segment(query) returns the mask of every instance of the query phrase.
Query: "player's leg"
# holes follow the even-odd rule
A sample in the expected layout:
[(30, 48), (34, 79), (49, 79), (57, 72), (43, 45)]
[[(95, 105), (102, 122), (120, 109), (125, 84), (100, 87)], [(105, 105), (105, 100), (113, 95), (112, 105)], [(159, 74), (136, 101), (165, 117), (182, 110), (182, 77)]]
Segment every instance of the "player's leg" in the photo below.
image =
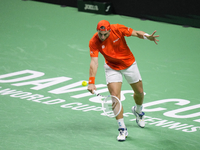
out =
[[(104, 66), (105, 70), (106, 78), (108, 89), (111, 95), (113, 95), (119, 98), (120, 101), (120, 97), (122, 82), (122, 74), (118, 71), (112, 69), (107, 65), (105, 64)], [(126, 138), (128, 134), (127, 129), (124, 122), (123, 115), (123, 106), (122, 109), (118, 116), (116, 118), (117, 121), (119, 126), (119, 136), (117, 138), (118, 141), (122, 141), (126, 140)]]
[[(108, 86), (109, 93), (114, 96), (118, 97), (119, 101), (120, 100), (120, 96), (121, 90), (122, 82), (111, 82), (113, 83), (108, 83), (107, 87)], [(123, 106), (122, 109), (118, 116), (116, 116), (116, 120), (124, 118), (123, 117)]]
[[(123, 105), (121, 111), (117, 117), (116, 115), (116, 119), (118, 123), (119, 129), (118, 127), (119, 134), (117, 138), (118, 141), (125, 141), (127, 136), (128, 136), (127, 128), (126, 128), (123, 117)], [(120, 97), (122, 82), (110, 82), (112, 83), (108, 83), (108, 86), (107, 84), (110, 94), (115, 96), (119, 98), (120, 100), (121, 95)]]
[(131, 84), (130, 84), (134, 92), (133, 98), (134, 98), (136, 105), (135, 107), (132, 107), (132, 111), (136, 117), (136, 121), (139, 127), (140, 126), (142, 128), (146, 127), (145, 126), (144, 117), (144, 112), (142, 112), (142, 108), (143, 108), (142, 106), (144, 97), (143, 88), (142, 81), (139, 81), (139, 82)]
[(136, 117), (136, 121), (139, 126), (143, 128), (145, 126), (144, 117), (144, 113), (142, 111), (142, 107), (144, 96), (143, 92), (143, 88), (142, 79), (139, 70), (137, 66), (137, 63), (135, 62), (128, 68), (122, 71), (126, 79), (131, 86), (134, 92), (134, 96), (133, 97), (135, 101), (136, 105), (135, 107), (132, 107), (132, 110), (134, 114)]
[[(134, 98), (136, 105), (142, 105), (143, 103), (144, 96), (143, 89), (143, 85), (141, 79), (139, 82), (130, 84), (134, 92), (133, 98)], [(141, 111), (139, 107), (137, 110), (137, 112), (139, 112), (140, 114)]]

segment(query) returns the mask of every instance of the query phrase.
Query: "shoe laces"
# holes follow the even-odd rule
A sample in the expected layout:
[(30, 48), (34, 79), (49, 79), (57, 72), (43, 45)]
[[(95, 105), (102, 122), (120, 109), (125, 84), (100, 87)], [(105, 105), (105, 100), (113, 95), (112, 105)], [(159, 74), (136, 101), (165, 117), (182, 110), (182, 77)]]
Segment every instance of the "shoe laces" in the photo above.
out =
[(143, 112), (139, 114), (138, 112), (138, 115), (141, 120), (142, 120), (145, 113)]
[(121, 136), (122, 135), (123, 135), (125, 131), (125, 129), (123, 128), (119, 128), (118, 130)]
[(121, 136), (122, 135), (124, 134), (124, 131), (122, 130), (119, 131)]

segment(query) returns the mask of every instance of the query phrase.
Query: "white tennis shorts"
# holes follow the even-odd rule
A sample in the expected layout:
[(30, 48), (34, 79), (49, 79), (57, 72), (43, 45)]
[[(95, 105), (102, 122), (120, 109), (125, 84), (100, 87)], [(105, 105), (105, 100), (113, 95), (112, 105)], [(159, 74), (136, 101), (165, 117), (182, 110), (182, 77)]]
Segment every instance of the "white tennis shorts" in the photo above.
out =
[(122, 82), (123, 80), (123, 74), (125, 78), (129, 84), (136, 83), (140, 81), (141, 80), (142, 80), (139, 70), (137, 66), (137, 64), (135, 61), (131, 66), (126, 69), (122, 70), (115, 70), (111, 68), (106, 64), (104, 65), (105, 71), (107, 85), (108, 83), (117, 82)]

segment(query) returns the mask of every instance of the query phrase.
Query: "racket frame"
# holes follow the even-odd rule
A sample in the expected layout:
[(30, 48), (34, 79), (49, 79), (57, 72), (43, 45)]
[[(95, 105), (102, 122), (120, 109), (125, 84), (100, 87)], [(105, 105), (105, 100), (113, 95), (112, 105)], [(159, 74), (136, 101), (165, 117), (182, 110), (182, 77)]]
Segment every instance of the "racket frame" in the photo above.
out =
[[(103, 99), (101, 105), (102, 103), (102, 109), (105, 115), (111, 118), (118, 116), (121, 111), (122, 107), (121, 101), (115, 96), (111, 95), (105, 96), (100, 95), (97, 91), (94, 90), (93, 93), (98, 97), (102, 97)], [(120, 108), (117, 114), (111, 113), (113, 114), (108, 114), (105, 110), (104, 104), (107, 103), (105, 101), (107, 97), (114, 97), (118, 102), (120, 106), (118, 107)], [(113, 113), (113, 110), (112, 111)]]

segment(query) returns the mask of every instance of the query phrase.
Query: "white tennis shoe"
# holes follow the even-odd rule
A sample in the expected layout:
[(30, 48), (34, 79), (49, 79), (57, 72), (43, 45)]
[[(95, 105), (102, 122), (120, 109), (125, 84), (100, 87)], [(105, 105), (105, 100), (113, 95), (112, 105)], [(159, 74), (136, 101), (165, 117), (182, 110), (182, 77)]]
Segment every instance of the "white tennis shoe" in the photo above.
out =
[(144, 112), (140, 113), (140, 114), (135, 111), (135, 106), (133, 106), (132, 109), (133, 114), (136, 116), (136, 123), (137, 123), (139, 127), (144, 128), (145, 126), (144, 115), (146, 114)]
[(128, 136), (127, 127), (126, 129), (124, 128), (120, 128), (118, 129), (119, 133), (119, 134), (117, 138), (118, 141), (125, 141), (127, 136)]

